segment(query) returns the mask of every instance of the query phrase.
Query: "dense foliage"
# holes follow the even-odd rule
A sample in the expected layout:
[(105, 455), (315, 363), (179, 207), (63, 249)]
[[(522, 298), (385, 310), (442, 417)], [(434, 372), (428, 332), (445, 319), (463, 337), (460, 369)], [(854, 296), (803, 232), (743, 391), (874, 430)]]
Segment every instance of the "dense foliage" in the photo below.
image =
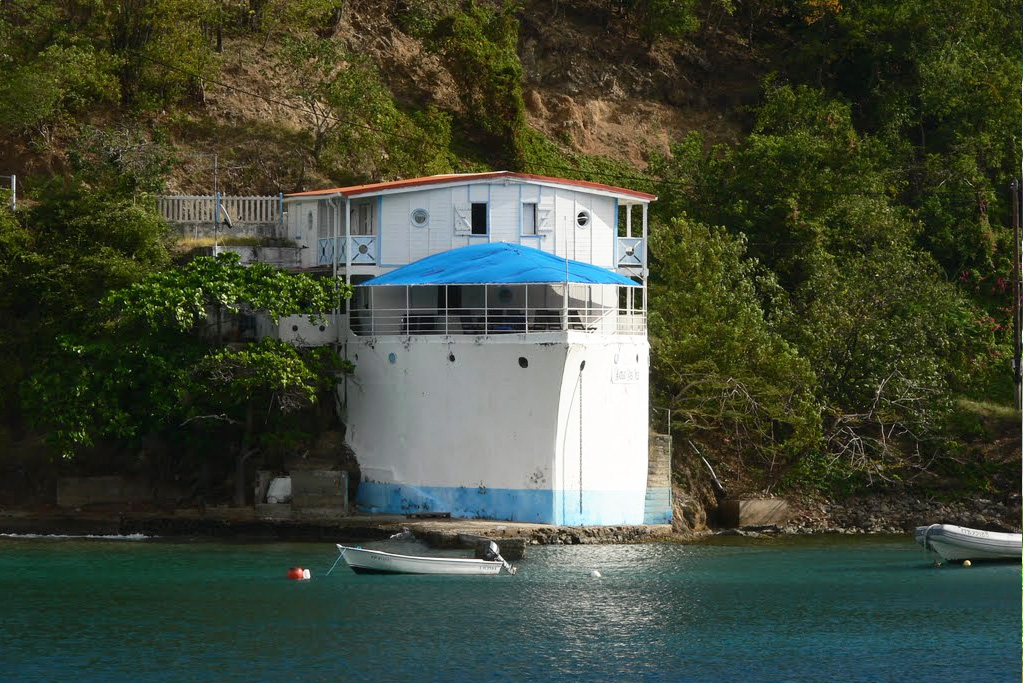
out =
[[(260, 448), (260, 438), (282, 424), (281, 418), (316, 403), (320, 395), (329, 395), (345, 365), (331, 348), (302, 349), (274, 339), (237, 343), (237, 334), (225, 335), (224, 328), (234, 319), (231, 314), (264, 315), (275, 321), (285, 315), (308, 314), (321, 322), (351, 291), (328, 280), (290, 274), (263, 264), (242, 267), (233, 253), (198, 258), (184, 265), (152, 273), (131, 285), (109, 293), (101, 302), (97, 324), (87, 333), (57, 335), (57, 347), (48, 353), (24, 386), (23, 400), (35, 426), (46, 430), (54, 446), (67, 457), (102, 443), (137, 444), (144, 437), (158, 435), (168, 443), (182, 440), (181, 430), (194, 421), (211, 422), (200, 426), (211, 437), (228, 440), (221, 453), (236, 457), (239, 467)], [(237, 487), (243, 487), (243, 471), (235, 477)], [(237, 489), (235, 498), (244, 502), (244, 488)]]
[[(516, 3), (478, 0), (401, 0), (382, 4), (331, 0), (91, 0), (87, 2), (8, 0), (0, 4), (0, 162), (33, 172), (28, 208), (15, 216), (0, 208), (0, 355), (16, 360), (0, 368), (4, 433), (23, 438), (37, 425), (62, 452), (83, 452), (100, 443), (132, 444), (154, 432), (207, 440), (214, 420), (230, 426), (243, 454), (259, 439), (251, 406), (283, 408), (310, 402), (336, 368), (324, 357), (269, 342), (237, 348), (212, 340), (204, 325), (210, 311), (324, 312), (342, 292), (322, 283), (216, 260), (174, 266), (165, 227), (148, 209), (148, 196), (185, 173), (188, 135), (197, 149), (216, 142), (227, 160), (247, 144), (286, 139), (301, 171), (269, 150), (255, 157), (280, 190), (298, 189), (311, 176), (341, 183), (490, 168), (581, 178), (653, 191), (650, 299), (654, 405), (671, 410), (675, 436), (736, 465), (730, 474), (755, 486), (784, 485), (820, 489), (909, 479), (930, 469), (971, 477), (965, 442), (990, 440), (969, 406), (1012, 403), (1010, 371), (1012, 252), (1007, 185), (1020, 169), (1021, 30), (1017, 7), (1004, 0), (858, 0), (607, 0)], [(526, 71), (519, 56), (536, 46), (527, 26), (573, 15), (609, 58), (629, 61), (642, 93), (675, 104), (694, 92), (727, 88), (732, 69), (760, 87), (734, 115), (734, 131), (683, 136), (641, 170), (615, 159), (585, 156), (570, 148), (571, 137), (531, 129), (523, 88), (548, 76)], [(235, 51), (259, 63), (260, 73), (287, 76), (245, 96), (293, 115), (280, 129), (239, 116), (206, 99)], [(423, 70), (398, 75), (401, 50), (416, 50)], [(720, 115), (710, 94), (695, 122)], [(600, 52), (572, 34), (563, 49)], [(616, 65), (590, 85), (603, 93)]]

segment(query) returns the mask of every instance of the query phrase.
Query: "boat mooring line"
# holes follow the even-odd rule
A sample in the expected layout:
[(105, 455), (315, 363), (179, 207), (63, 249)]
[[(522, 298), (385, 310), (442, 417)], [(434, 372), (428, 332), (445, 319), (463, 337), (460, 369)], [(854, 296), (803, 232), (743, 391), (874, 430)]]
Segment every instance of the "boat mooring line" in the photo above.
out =
[(344, 555), (344, 550), (341, 551), (331, 567), (325, 575), (325, 576), (329, 576), (330, 574)]

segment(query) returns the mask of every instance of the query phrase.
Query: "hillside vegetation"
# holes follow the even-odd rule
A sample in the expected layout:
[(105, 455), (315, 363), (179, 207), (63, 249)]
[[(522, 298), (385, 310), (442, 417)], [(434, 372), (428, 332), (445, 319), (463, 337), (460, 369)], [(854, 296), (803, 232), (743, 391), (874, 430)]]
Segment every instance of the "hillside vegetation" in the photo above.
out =
[[(1012, 406), (1013, 247), (1008, 185), (1020, 166), (1021, 31), (1017, 5), (1001, 0), (527, 0), (517, 3), (447, 0), (220, 0), (8, 0), (0, 3), (0, 175), (18, 173), (24, 201), (16, 214), (0, 208), (0, 355), (8, 361), (0, 371), (0, 461), (24, 474), (56, 453), (96, 468), (154, 467), (162, 477), (198, 478), (195, 452), (219, 458), (207, 442), (231, 434), (236, 458), (260, 439), (283, 449), (314, 440), (324, 418), (253, 423), (254, 393), (164, 380), (188, 376), (160, 345), (140, 349), (135, 368), (172, 367), (179, 373), (118, 376), (87, 353), (123, 329), (125, 292), (155, 287), (157, 273), (181, 272), (165, 229), (148, 207), (155, 192), (211, 193), (215, 157), (220, 190), (240, 194), (272, 193), (438, 173), (501, 169), (592, 180), (653, 192), (650, 307), (653, 422), (661, 426), (669, 410), (681, 475), (692, 480), (696, 451), (713, 460), (732, 491), (785, 491), (825, 495), (910, 485), (947, 495), (1019, 491), (1019, 414)], [(183, 426), (189, 413), (153, 420), (176, 401), (235, 416), (199, 430)], [(276, 356), (283, 383), (295, 359)], [(73, 410), (60, 410), (61, 397), (82, 396)], [(194, 400), (197, 391), (220, 395), (211, 405)], [(138, 454), (163, 449), (158, 462)]]

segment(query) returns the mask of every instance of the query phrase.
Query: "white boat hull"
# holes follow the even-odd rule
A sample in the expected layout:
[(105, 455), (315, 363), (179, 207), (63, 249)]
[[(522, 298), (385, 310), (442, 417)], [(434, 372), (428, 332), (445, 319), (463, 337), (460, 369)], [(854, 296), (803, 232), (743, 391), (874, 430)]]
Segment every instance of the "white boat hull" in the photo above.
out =
[(336, 544), (343, 559), (354, 572), (370, 574), (429, 574), (452, 575), (498, 575), (503, 566), (501, 562), (467, 558), (429, 557), (400, 555), (381, 551), (348, 547)]
[(915, 528), (915, 540), (926, 549), (933, 550), (945, 561), (953, 561), (993, 559), (1011, 559), (1020, 560), (1023, 553), (1023, 534), (991, 532), (946, 524), (934, 524)]

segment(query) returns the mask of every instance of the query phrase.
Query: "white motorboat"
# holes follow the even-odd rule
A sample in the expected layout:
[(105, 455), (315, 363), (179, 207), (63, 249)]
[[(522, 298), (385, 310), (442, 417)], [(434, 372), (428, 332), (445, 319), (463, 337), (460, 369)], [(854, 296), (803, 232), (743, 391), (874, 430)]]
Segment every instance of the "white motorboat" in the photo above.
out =
[(945, 561), (1012, 559), (1019, 561), (1023, 552), (1023, 534), (992, 532), (947, 524), (933, 524), (928, 526), (920, 526), (915, 529), (915, 540), (926, 550), (930, 550), (938, 554)]
[(514, 574), (515, 570), (497, 554), (495, 560), (433, 556), (410, 556), (336, 544), (341, 557), (354, 572), (362, 574), (431, 574), (454, 575), (498, 575), (503, 567), (507, 567), (510, 573)]

